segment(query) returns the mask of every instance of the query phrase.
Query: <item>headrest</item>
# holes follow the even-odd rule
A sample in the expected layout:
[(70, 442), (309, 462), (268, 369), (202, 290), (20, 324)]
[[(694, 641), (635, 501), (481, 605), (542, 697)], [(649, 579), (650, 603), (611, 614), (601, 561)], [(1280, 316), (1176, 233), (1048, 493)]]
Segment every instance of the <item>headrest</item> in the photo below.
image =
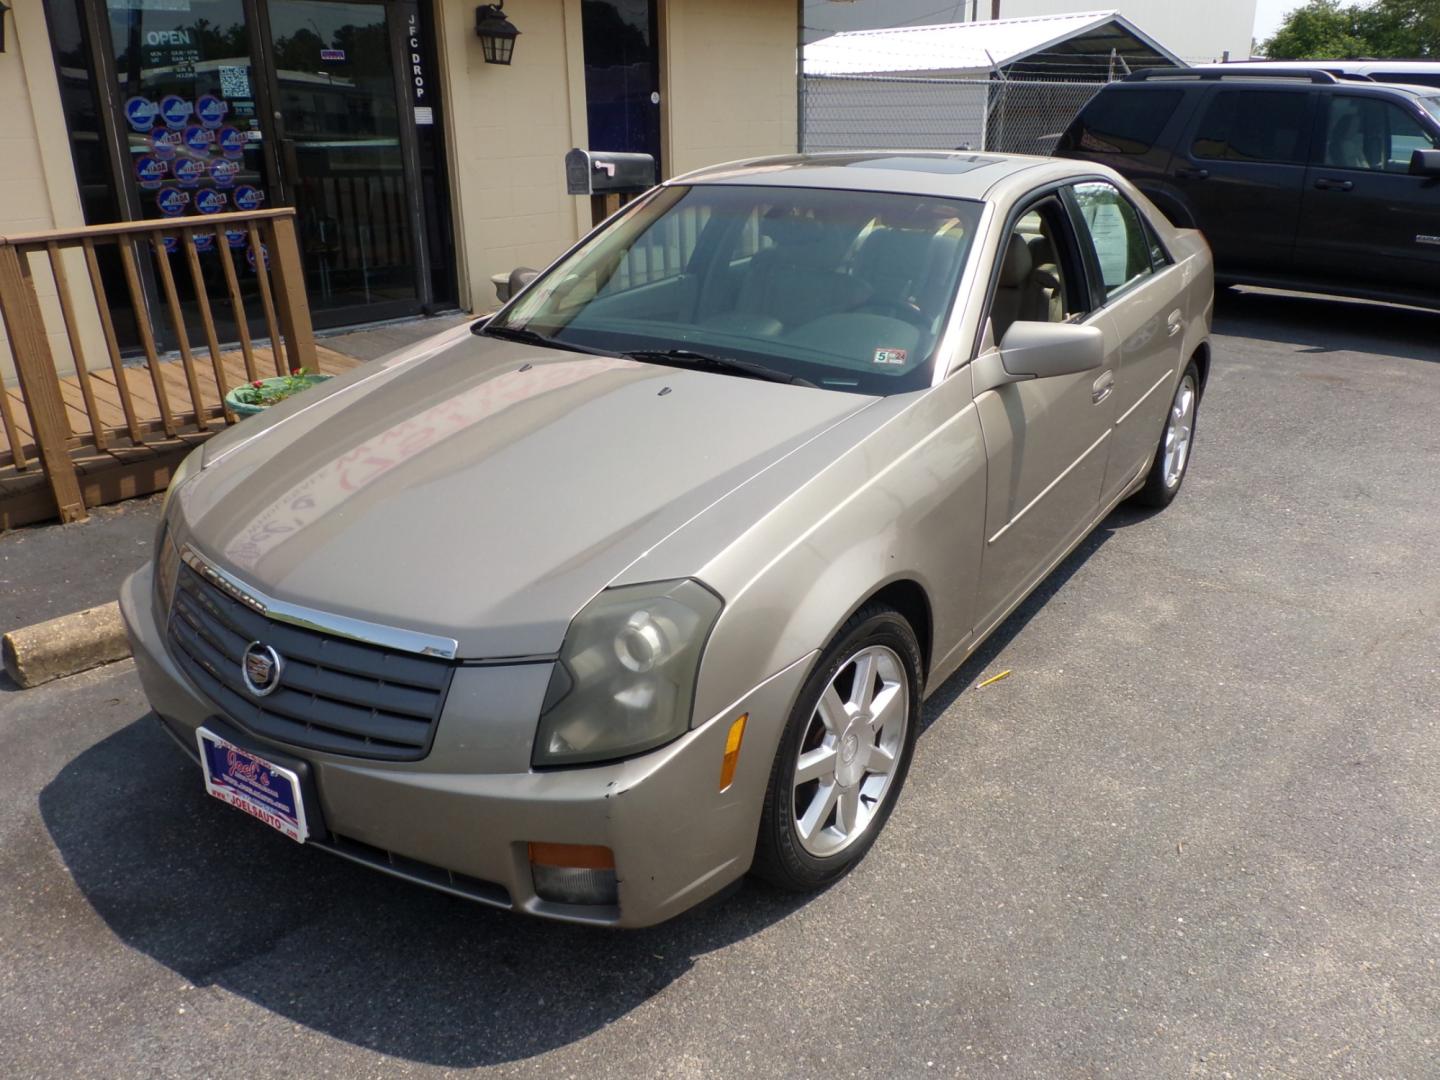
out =
[(1033, 268), (1033, 259), (1025, 237), (1018, 233), (1012, 233), (1005, 253), (1000, 276), (1000, 286), (1006, 288), (1018, 288), (1026, 282)]
[(768, 215), (762, 220), (761, 227), (762, 233), (773, 241), (778, 247), (797, 247), (818, 242), (823, 237), (823, 226), (815, 220), (785, 213), (776, 214), (772, 211), (773, 216)]
[(1027, 242), (1035, 266), (1043, 266), (1049, 264), (1055, 264), (1056, 260), (1053, 245), (1048, 237), (1043, 235), (1032, 235)]

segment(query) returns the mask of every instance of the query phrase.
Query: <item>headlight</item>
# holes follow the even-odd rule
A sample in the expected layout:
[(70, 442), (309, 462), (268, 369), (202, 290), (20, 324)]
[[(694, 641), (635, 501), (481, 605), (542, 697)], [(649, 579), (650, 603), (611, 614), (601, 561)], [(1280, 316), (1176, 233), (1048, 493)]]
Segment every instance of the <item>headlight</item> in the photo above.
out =
[(162, 521), (167, 515), (170, 502), (175, 491), (202, 468), (203, 447), (191, 451), (175, 469), (162, 501)]
[(689, 726), (696, 675), (703, 647), (722, 607), (720, 599), (696, 581), (681, 580), (609, 589), (599, 595), (572, 621), (547, 691), (532, 757), (536, 766), (572, 765), (616, 759), (652, 749), (681, 735)]
[(175, 491), (201, 470), (203, 448), (197, 448), (187, 455), (172, 473), (172, 478), (163, 498), (160, 524), (157, 531), (154, 555), (154, 587), (158, 610), (163, 617), (169, 612), (178, 573), (179, 554), (168, 517), (171, 499)]

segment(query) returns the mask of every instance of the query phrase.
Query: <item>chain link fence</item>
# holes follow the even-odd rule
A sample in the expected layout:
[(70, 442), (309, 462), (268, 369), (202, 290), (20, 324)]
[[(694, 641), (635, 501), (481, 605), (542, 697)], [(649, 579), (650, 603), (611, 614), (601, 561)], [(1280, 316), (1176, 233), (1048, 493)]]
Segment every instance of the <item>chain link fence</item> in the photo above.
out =
[(1048, 155), (1073, 118), (1104, 84), (1100, 82), (1079, 82), (876, 76), (811, 76), (801, 78), (801, 147), (803, 151), (878, 149), (964, 149)]

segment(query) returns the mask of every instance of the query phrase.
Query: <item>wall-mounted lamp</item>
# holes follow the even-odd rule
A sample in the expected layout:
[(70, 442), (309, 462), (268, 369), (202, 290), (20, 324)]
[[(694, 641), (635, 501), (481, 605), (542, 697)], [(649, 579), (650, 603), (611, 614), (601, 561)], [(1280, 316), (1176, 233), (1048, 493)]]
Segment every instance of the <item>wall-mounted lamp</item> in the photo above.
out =
[(10, 10), (9, 6), (0, 0), (0, 53), (5, 53), (5, 17)]
[(476, 34), (480, 37), (485, 63), (511, 65), (516, 38), (520, 32), (503, 13), (503, 0), (497, 3), (480, 5), (476, 9)]

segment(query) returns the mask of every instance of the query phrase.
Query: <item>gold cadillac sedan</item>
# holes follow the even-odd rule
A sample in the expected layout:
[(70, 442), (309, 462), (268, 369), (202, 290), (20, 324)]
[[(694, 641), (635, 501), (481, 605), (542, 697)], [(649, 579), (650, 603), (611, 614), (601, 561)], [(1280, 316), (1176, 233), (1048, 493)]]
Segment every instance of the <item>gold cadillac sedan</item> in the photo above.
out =
[[(877, 840), (912, 766), (921, 704), (1115, 505), (1130, 497), (1163, 508), (1182, 487), (1210, 361), (1212, 258), (1198, 233), (1173, 228), (1131, 184), (1100, 166), (1039, 158), (918, 152), (773, 158), (723, 166), (672, 180), (631, 204), (537, 276), (496, 315), (343, 375), (227, 430), (188, 458), (172, 482), (153, 562), (126, 582), (121, 599), (142, 681), (161, 725), (200, 766), (197, 785), (294, 841), (484, 903), (581, 923), (640, 927), (669, 918), (753, 872), (787, 889), (816, 889), (848, 871)], [(236, 848), (261, 841), (236, 814)]]

